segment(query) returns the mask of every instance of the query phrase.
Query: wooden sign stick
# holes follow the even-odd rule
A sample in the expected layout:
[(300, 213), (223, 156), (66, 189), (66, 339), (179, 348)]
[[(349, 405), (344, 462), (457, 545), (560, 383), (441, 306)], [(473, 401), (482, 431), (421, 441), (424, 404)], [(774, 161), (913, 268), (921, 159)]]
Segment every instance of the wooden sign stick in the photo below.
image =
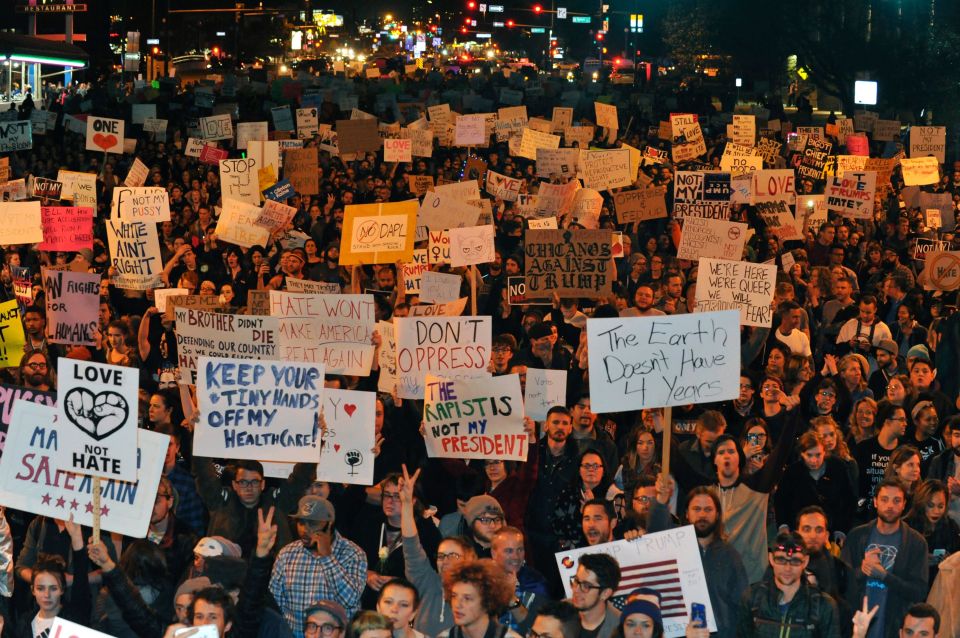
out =
[(92, 538), (94, 543), (100, 542), (101, 520), (101, 507), (100, 503), (101, 495), (101, 477), (95, 476), (92, 481), (92, 501), (93, 513)]
[(477, 293), (477, 278), (478, 274), (476, 265), (471, 265), (469, 271), (471, 295), (471, 314), (476, 317), (478, 312)]
[(672, 407), (665, 407), (663, 410), (663, 428), (662, 444), (663, 448), (662, 453), (662, 473), (664, 480), (668, 479), (670, 467), (670, 455), (672, 428)]

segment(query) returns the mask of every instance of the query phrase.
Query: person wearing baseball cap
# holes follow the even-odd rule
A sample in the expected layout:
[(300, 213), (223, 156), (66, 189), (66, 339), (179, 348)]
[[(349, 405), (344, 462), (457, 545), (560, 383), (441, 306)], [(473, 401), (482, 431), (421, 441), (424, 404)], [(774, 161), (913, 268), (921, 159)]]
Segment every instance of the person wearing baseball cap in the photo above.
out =
[[(359, 608), (360, 599), (366, 583), (367, 569), (366, 556), (357, 545), (343, 537), (335, 528), (335, 510), (330, 501), (319, 496), (309, 495), (301, 497), (296, 512), (290, 516), (295, 522), (299, 538), (282, 549), (277, 556), (270, 581), (269, 588), (296, 638), (304, 638), (310, 611), (318, 601), (336, 601), (346, 612), (341, 618), (350, 618)], [(333, 637), (321, 632), (324, 638)], [(342, 630), (345, 621), (338, 625)]]
[(902, 372), (899, 361), (899, 348), (896, 342), (890, 339), (882, 339), (874, 346), (873, 353), (878, 367), (869, 377), (868, 386), (874, 397), (882, 397), (886, 395), (886, 388), (890, 379)]
[(269, 280), (268, 289), (277, 290), (281, 290), (286, 288), (286, 278), (291, 277), (301, 279), (305, 277), (304, 272), (307, 262), (306, 252), (301, 248), (287, 248), (281, 255), (279, 262), (279, 273)]
[(463, 514), (469, 530), (469, 536), (472, 541), (478, 557), (488, 559), (491, 555), (491, 544), (493, 535), (505, 524), (505, 516), (502, 508), (499, 503), (494, 497), (487, 495), (480, 495), (469, 499), (464, 507)]
[(319, 600), (308, 607), (305, 612), (306, 618), (303, 628), (303, 634), (308, 637), (339, 638), (344, 636), (348, 621), (347, 614), (343, 606), (333, 600)]

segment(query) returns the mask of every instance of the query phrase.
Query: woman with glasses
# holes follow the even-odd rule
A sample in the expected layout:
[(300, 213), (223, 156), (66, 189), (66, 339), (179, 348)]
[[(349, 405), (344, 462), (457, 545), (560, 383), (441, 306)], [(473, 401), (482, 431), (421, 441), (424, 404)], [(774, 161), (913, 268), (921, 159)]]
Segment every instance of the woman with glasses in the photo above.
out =
[(589, 447), (580, 454), (578, 470), (571, 481), (558, 495), (552, 519), (552, 526), (558, 538), (558, 551), (574, 548), (581, 545), (582, 535), (581, 509), (584, 502), (597, 498), (603, 498), (611, 502), (622, 492), (606, 475), (603, 456), (597, 451)]
[(912, 384), (908, 375), (904, 374), (898, 374), (891, 378), (888, 382), (886, 390), (886, 399), (893, 404), (902, 407), (910, 403), (914, 393)]
[(500, 611), (508, 606), (514, 597), (515, 591), (504, 570), (491, 559), (481, 559), (472, 561), (462, 561), (445, 572), (443, 578), (443, 588), (445, 597), (452, 608), (454, 627), (439, 634), (436, 638), (520, 638), (519, 634), (498, 622), (497, 615)]

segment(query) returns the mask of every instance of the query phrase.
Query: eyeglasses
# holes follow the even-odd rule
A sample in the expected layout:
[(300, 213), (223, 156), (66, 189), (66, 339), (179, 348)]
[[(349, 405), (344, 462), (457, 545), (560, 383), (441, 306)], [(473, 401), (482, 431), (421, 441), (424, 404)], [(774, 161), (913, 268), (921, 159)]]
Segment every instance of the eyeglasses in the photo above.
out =
[(886, 419), (887, 421), (898, 422), (906, 422), (906, 418), (901, 416), (902, 417), (890, 417)]
[(166, 498), (172, 498), (173, 494), (171, 493), (158, 492), (156, 497), (157, 499)]
[(634, 502), (639, 502), (644, 504), (648, 504), (652, 502), (653, 498), (649, 496), (634, 496), (633, 499)]
[(303, 634), (312, 635), (319, 633), (324, 636), (330, 636), (334, 635), (342, 629), (340, 626), (329, 623), (318, 624), (313, 622), (308, 621), (305, 625)]
[(382, 492), (382, 500), (387, 500), (400, 501), (401, 499), (399, 492)]
[(603, 468), (603, 464), (591, 463), (583, 463), (580, 467), (589, 471), (595, 471)]
[(582, 592), (588, 592), (592, 590), (599, 590), (603, 588), (599, 585), (598, 585), (585, 581), (579, 580), (575, 575), (570, 578), (570, 583), (572, 588), (580, 590)]
[(778, 565), (783, 566), (788, 565), (792, 567), (798, 567), (802, 566), (804, 561), (802, 557), (795, 557), (789, 558), (775, 555), (773, 558), (773, 562)]
[(30, 363), (25, 366), (35, 371), (38, 370), (46, 370), (49, 366), (45, 363)]
[(741, 389), (753, 390), (753, 385), (751, 384), (740, 384), (739, 387)]
[(492, 348), (492, 352), (496, 354), (503, 354), (512, 352), (513, 351), (509, 348), (503, 347)]
[(479, 517), (475, 520), (483, 524), (490, 525), (500, 523), (504, 520), (502, 517), (493, 516), (489, 517)]
[(436, 556), (437, 563), (438, 562), (449, 559), (454, 560), (458, 560), (461, 558), (461, 554), (456, 552), (442, 553), (438, 552)]
[(234, 481), (239, 487), (244, 488), (251, 488), (259, 486), (262, 481), (257, 479), (241, 480), (235, 480)]

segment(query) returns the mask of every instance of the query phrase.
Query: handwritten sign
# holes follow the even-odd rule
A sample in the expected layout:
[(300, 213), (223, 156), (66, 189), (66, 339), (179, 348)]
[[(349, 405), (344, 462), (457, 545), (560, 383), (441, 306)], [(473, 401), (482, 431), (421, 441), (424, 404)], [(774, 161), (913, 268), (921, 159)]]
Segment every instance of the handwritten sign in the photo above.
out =
[(104, 153), (110, 153), (123, 154), (125, 124), (123, 120), (92, 116), (87, 117), (86, 128), (86, 150)]
[(137, 459), (129, 453), (137, 444), (139, 369), (84, 361), (61, 357), (58, 361), (58, 385), (59, 399), (56, 412), (59, 441), (58, 450), (54, 456), (56, 469), (81, 474), (134, 482), (138, 476)]
[(25, 334), (19, 305), (16, 298), (8, 301), (0, 303), (0, 368), (18, 366), (24, 354)]
[(842, 177), (833, 177), (828, 180), (825, 193), (828, 210), (835, 210), (845, 217), (857, 219), (873, 219), (874, 207), (874, 199), (876, 191), (877, 173), (873, 171), (860, 172), (846, 171)]
[(327, 427), (323, 435), (323, 442), (316, 476), (317, 480), (338, 483), (372, 485), (374, 481), (374, 455), (371, 451), (375, 445), (376, 393), (336, 389), (325, 389), (321, 408)]
[(455, 274), (442, 273), (426, 270), (421, 275), (422, 280), (419, 298), (421, 302), (430, 303), (449, 303), (459, 299), (461, 286), (463, 282), (461, 275)]
[(74, 345), (95, 345), (94, 333), (98, 326), (99, 297), (101, 275), (93, 273), (81, 273), (63, 270), (53, 270), (44, 268), (42, 272), (44, 287), (47, 316), (46, 337), (49, 342)]
[(544, 178), (561, 177), (571, 177), (576, 175), (580, 160), (580, 149), (576, 148), (538, 148), (536, 158), (537, 175)]
[(741, 312), (740, 325), (763, 327), (771, 327), (773, 311), (772, 304), (777, 269), (775, 264), (762, 264), (701, 257), (696, 295), (697, 312), (707, 312), (721, 310), (737, 309)]
[(157, 223), (170, 220), (170, 211), (168, 194), (165, 188), (159, 187), (115, 187), (113, 191), (111, 203), (112, 216), (128, 221), (145, 221)]
[(900, 163), (905, 186), (917, 186), (935, 184), (940, 180), (939, 161), (936, 157), (918, 157), (916, 158), (901, 158)]
[[(169, 292), (184, 289), (158, 289), (154, 291), (157, 309), (163, 311), (167, 321), (175, 321), (175, 308), (192, 308), (212, 312), (222, 308), (218, 295), (189, 295), (184, 293), (176, 294), (163, 294)], [(165, 304), (165, 310), (161, 309), (161, 303)]]
[(812, 136), (808, 136), (806, 143), (803, 148), (798, 165), (796, 169), (798, 178), (810, 180), (814, 182), (822, 181), (824, 178), (824, 170), (832, 147), (832, 143), (824, 139)]
[(597, 126), (611, 129), (614, 133), (619, 129), (617, 109), (615, 105), (608, 104), (597, 101), (594, 102), (595, 112), (595, 119)]
[(254, 225), (265, 228), (272, 233), (280, 231), (290, 223), (297, 212), (296, 208), (281, 203), (271, 199), (267, 199), (257, 218), (254, 222)]
[(431, 317), (410, 317), (394, 319), (397, 341), (397, 388), (399, 397), (406, 399), (421, 399), (424, 395), (426, 374), (441, 374), (447, 379), (458, 379), (488, 376), (486, 369), (489, 362), (492, 334), (492, 325), (490, 316), (475, 317), (435, 316)]
[(32, 149), (33, 134), (32, 125), (28, 119), (22, 121), (4, 122), (0, 122), (0, 152), (5, 153)]
[(740, 370), (740, 311), (728, 311), (648, 317), (588, 319), (587, 323), (591, 408), (595, 413), (622, 412), (625, 401), (635, 409), (713, 402), (735, 398), (739, 394), (738, 382)]
[(723, 220), (727, 218), (730, 207), (730, 200), (732, 192), (729, 173), (717, 173), (698, 171), (677, 171), (674, 187), (674, 215), (679, 218), (698, 217)]
[(583, 169), (584, 187), (599, 190), (606, 190), (623, 187), (630, 186), (636, 178), (636, 173), (631, 174), (631, 162), (629, 149), (616, 149), (614, 150), (593, 150), (581, 151), (580, 159)]
[(41, 204), (38, 200), (29, 202), (0, 202), (0, 217), (3, 221), (3, 244), (8, 245), (14, 245), (38, 243), (44, 241), (43, 232)]
[(229, 113), (225, 113), (200, 118), (199, 122), (201, 138), (205, 140), (232, 140), (233, 136), (233, 127), (231, 117)]
[(413, 154), (413, 144), (411, 139), (389, 138), (384, 138), (384, 162), (411, 162)]
[(495, 259), (494, 234), (494, 226), (488, 225), (460, 228), (453, 228), (448, 231), (450, 240), (450, 264), (454, 267), (466, 266), (491, 262)]
[(562, 297), (579, 297), (602, 298), (611, 294), (613, 275), (611, 271), (611, 247), (612, 237), (610, 231), (594, 230), (562, 231), (558, 230), (528, 230), (525, 239), (526, 293), (532, 297), (548, 296), (555, 293)]
[(254, 245), (266, 246), (269, 241), (269, 230), (257, 224), (262, 211), (259, 206), (233, 199), (225, 198), (216, 229), (218, 240), (248, 248)]
[(548, 410), (555, 406), (566, 406), (566, 392), (567, 370), (556, 370), (527, 368), (524, 401), (525, 415), (536, 421), (542, 421), (546, 419)]
[(723, 259), (738, 260), (742, 257), (744, 247), (747, 237), (748, 225), (743, 223), (693, 217), (684, 219), (680, 243), (678, 247), (677, 255), (679, 259), (694, 260), (710, 257)]
[(560, 136), (533, 130), (530, 128), (524, 128), (516, 155), (535, 161), (537, 156), (537, 149), (542, 148), (555, 149), (559, 148), (560, 142)]
[(618, 222), (622, 224), (636, 222), (640, 222), (668, 217), (663, 192), (659, 187), (616, 192), (613, 196), (614, 204)]
[(408, 261), (412, 258), (418, 203), (416, 199), (401, 202), (383, 203), (346, 206), (344, 216), (340, 260), (340, 265), (394, 263), (398, 260)]
[(97, 205), (96, 174), (59, 170), (57, 178), (63, 185), (61, 193), (61, 199), (71, 201), (75, 207), (90, 207), (96, 210)]
[(202, 356), (221, 357), (238, 359), (279, 360), (278, 338), (279, 318), (266, 316), (246, 316), (208, 312), (187, 307), (175, 307), (178, 362), (182, 383), (194, 384), (198, 358)]
[(934, 156), (942, 164), (945, 160), (945, 151), (946, 127), (930, 126), (910, 126), (910, 144), (909, 153), (911, 158)]
[(424, 421), (424, 438), (428, 455), (433, 458), (494, 459), (525, 461), (527, 456), (528, 436), (523, 429), (523, 406), (518, 374), (477, 379), (449, 379), (427, 374), (425, 386)]
[(219, 164), (223, 198), (228, 198), (252, 204), (259, 204), (260, 200), (257, 172), (256, 159), (249, 158), (221, 159)]
[(491, 170), (486, 170), (486, 184), (485, 188), (486, 192), (496, 198), (506, 201), (516, 201), (519, 195), (520, 189), (522, 184), (522, 180), (511, 178)]
[(133, 290), (144, 290), (159, 287), (161, 283), (160, 274), (162, 270), (162, 264), (156, 223), (137, 221), (128, 222), (116, 219), (107, 219), (106, 224), (112, 265), (116, 272), (111, 278), (111, 283), (118, 288)]
[(37, 246), (38, 250), (59, 251), (77, 251), (83, 249), (93, 249), (93, 209), (86, 207), (41, 207), (44, 241)]

